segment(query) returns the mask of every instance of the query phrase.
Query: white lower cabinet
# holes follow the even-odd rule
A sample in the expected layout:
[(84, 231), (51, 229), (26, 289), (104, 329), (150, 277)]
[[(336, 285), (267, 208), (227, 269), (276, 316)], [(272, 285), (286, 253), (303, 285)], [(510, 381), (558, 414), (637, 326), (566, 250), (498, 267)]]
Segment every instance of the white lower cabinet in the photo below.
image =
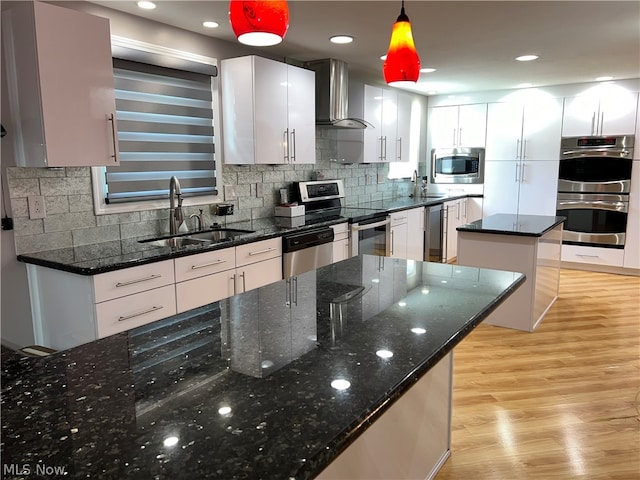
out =
[(622, 267), (624, 260), (624, 250), (608, 248), (573, 245), (562, 245), (562, 262), (580, 263), (614, 267)]
[(117, 333), (144, 325), (151, 322), (176, 314), (176, 299), (173, 284), (143, 292), (95, 304), (96, 316), (97, 338), (102, 338)]
[(422, 261), (424, 254), (424, 207), (400, 211), (390, 214), (390, 234), (389, 238), (390, 252), (390, 257), (395, 258), (417, 260)]
[(390, 214), (390, 221), (389, 256), (393, 258), (407, 259), (408, 221), (408, 216), (407, 211), (401, 211)]
[(424, 257), (424, 227), (425, 217), (424, 208), (416, 208), (407, 211), (408, 219), (408, 229), (406, 255), (406, 259), (422, 261)]
[(468, 206), (466, 198), (445, 202), (443, 207), (444, 211), (444, 221), (443, 230), (444, 234), (445, 258), (445, 262), (454, 262), (457, 257), (458, 243), (458, 236), (457, 227), (467, 223)]
[(91, 276), (81, 275), (31, 264), (27, 265), (30, 293), (33, 310), (34, 337), (37, 344), (59, 350), (66, 349), (110, 335), (137, 327), (278, 281), (282, 279), (282, 239), (278, 238), (152, 263)]
[(331, 226), (334, 232), (333, 250), (332, 253), (333, 263), (349, 258), (350, 254), (349, 247), (349, 236), (348, 223), (343, 223)]
[(557, 183), (559, 160), (525, 161), (515, 160), (513, 161), (485, 161), (485, 174), (483, 212), (483, 218), (498, 213), (540, 215), (549, 215), (554, 216), (556, 211)]
[(272, 239), (186, 257), (175, 259), (177, 311), (180, 313), (272, 283), (282, 279), (281, 238)]

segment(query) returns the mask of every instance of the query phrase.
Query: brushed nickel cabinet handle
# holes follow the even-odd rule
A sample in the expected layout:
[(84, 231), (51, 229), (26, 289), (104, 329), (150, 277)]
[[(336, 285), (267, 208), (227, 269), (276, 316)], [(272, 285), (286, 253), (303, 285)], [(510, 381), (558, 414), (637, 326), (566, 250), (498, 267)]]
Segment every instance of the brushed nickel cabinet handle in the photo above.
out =
[(119, 282), (115, 284), (116, 288), (128, 286), (134, 284), (152, 280), (163, 277), (161, 276), (163, 275), (156, 274), (152, 274), (152, 275), (142, 278), (124, 282)]
[(262, 250), (249, 252), (248, 255), (251, 256), (257, 255), (270, 252), (276, 250), (278, 250), (274, 247), (269, 247), (269, 248)]
[(120, 316), (118, 319), (119, 322), (129, 320), (133, 318), (145, 315), (149, 313), (151, 313), (161, 309), (165, 307), (162, 306), (154, 306), (150, 308), (141, 312), (124, 316)]
[(218, 265), (224, 263), (226, 263), (226, 260), (223, 260), (219, 259), (212, 262), (196, 265), (192, 265), (191, 269), (194, 270), (201, 268)]
[(117, 132), (116, 121), (114, 113), (111, 113), (107, 119), (110, 123), (111, 121), (112, 141), (114, 150), (111, 156), (114, 160), (115, 164), (119, 162), (119, 155), (117, 137)]

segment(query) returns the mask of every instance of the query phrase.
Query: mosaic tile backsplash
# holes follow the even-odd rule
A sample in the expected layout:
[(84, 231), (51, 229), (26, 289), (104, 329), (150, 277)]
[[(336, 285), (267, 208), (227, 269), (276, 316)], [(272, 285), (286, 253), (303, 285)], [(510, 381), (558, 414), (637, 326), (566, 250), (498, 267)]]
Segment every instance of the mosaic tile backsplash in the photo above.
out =
[[(89, 167), (71, 167), (54, 169), (11, 167), (6, 169), (15, 231), (16, 250), (18, 254), (81, 246), (139, 236), (167, 233), (168, 225), (168, 206), (162, 209), (96, 216), (93, 210), (91, 172)], [(205, 225), (269, 217), (273, 215), (274, 206), (280, 202), (279, 190), (289, 186), (292, 182), (315, 179), (318, 171), (326, 178), (341, 178), (345, 184), (345, 203), (349, 205), (407, 195), (411, 192), (412, 184), (406, 180), (387, 180), (388, 164), (358, 164), (344, 165), (331, 161), (336, 152), (335, 131), (318, 127), (316, 134), (316, 165), (265, 165), (245, 166), (223, 165), (219, 185), (235, 187), (234, 216), (218, 217), (210, 205), (185, 207), (185, 217), (204, 209)], [(27, 197), (37, 195), (44, 196), (46, 219), (29, 219)]]

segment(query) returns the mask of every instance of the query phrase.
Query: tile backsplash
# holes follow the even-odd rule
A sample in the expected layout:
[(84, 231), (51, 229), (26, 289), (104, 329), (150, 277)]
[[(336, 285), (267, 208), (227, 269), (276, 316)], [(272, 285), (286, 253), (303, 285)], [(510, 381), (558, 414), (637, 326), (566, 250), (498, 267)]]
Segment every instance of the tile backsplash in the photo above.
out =
[[(162, 209), (96, 216), (93, 209), (90, 167), (42, 168), (8, 167), (7, 176), (15, 233), (17, 254), (88, 245), (140, 236), (166, 233), (168, 224), (168, 206)], [(219, 185), (234, 187), (236, 198), (230, 201), (235, 204), (234, 215), (227, 217), (217, 217), (210, 205), (185, 207), (185, 218), (203, 208), (206, 226), (216, 222), (231, 222), (269, 217), (273, 215), (273, 208), (280, 202), (279, 191), (294, 182), (314, 179), (319, 172), (326, 178), (339, 178), (345, 180), (345, 204), (351, 205), (372, 200), (408, 195), (412, 186), (407, 180), (387, 180), (388, 164), (339, 164), (332, 161), (336, 151), (335, 130), (318, 128), (316, 134), (316, 165), (261, 165), (247, 166), (223, 165)], [(36, 195), (44, 196), (46, 219), (30, 219), (27, 198)]]

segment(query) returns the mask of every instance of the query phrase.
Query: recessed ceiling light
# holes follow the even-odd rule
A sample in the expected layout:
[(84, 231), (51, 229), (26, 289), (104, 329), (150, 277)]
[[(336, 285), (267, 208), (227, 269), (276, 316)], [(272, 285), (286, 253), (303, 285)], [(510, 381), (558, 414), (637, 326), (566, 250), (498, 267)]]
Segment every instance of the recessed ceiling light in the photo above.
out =
[(613, 76), (600, 76), (602, 77), (598, 77), (594, 80), (599, 81), (608, 81), (613, 80)]
[(138, 1), (137, 4), (139, 8), (144, 9), (151, 10), (156, 8), (156, 4), (150, 1)]
[(523, 56), (516, 57), (515, 60), (519, 61), (524, 62), (535, 60), (539, 58), (539, 56), (537, 55), (521, 55)]
[(352, 43), (353, 41), (353, 37), (348, 35), (338, 35), (330, 37), (330, 42), (337, 44), (345, 44)]
[(207, 28), (215, 28), (219, 27), (219, 24), (217, 22), (213, 21), (203, 21), (202, 25)]
[(428, 67), (423, 67), (425, 68), (421, 68), (420, 71), (422, 73), (431, 73), (436, 71), (436, 68)]

